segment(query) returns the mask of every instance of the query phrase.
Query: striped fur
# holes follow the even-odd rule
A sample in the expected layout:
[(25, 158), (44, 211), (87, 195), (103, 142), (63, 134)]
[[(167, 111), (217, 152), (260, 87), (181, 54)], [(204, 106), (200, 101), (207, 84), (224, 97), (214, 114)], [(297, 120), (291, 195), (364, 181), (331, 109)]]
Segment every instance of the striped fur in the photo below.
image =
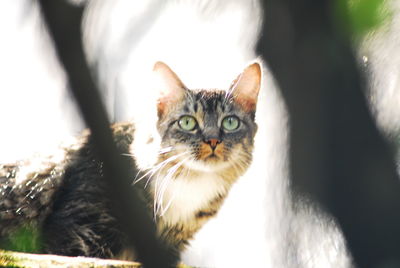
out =
[[(181, 252), (193, 236), (206, 221), (217, 213), (232, 184), (246, 171), (252, 159), (253, 141), (257, 127), (254, 121), (255, 107), (249, 111), (243, 105), (240, 92), (242, 85), (236, 81), (228, 91), (220, 90), (188, 90), (181, 82), (178, 87), (174, 84), (179, 79), (166, 65), (162, 65), (167, 76), (173, 74), (172, 88), (166, 90), (165, 94), (178, 94), (179, 98), (171, 98), (167, 95), (163, 95), (162, 111), (159, 115), (157, 126), (161, 142), (157, 160), (152, 167), (142, 170), (137, 167), (136, 160), (142, 156), (132, 154), (132, 145), (135, 138), (135, 129), (132, 123), (121, 123), (113, 126), (114, 141), (119, 148), (131, 161), (131, 177), (134, 184), (142, 193), (143, 200), (148, 203), (149, 213), (153, 215), (157, 225), (159, 238), (177, 252)], [(111, 210), (112, 202), (108, 197), (103, 175), (102, 162), (98, 160), (94, 152), (92, 137), (89, 132), (85, 132), (74, 144), (61, 148), (53, 157), (45, 158), (36, 157), (28, 161), (0, 166), (0, 238), (4, 239), (20, 226), (27, 224), (38, 226), (44, 239), (44, 251), (48, 253), (74, 256), (78, 255), (111, 258), (136, 255), (127, 246), (124, 235)], [(182, 116), (190, 116), (196, 120), (196, 127), (191, 130), (183, 130), (179, 123)], [(223, 119), (232, 115), (239, 120), (238, 127), (233, 130), (223, 129)], [(157, 139), (149, 138), (147, 143), (154, 143)], [(246, 69), (242, 75), (246, 76)]]

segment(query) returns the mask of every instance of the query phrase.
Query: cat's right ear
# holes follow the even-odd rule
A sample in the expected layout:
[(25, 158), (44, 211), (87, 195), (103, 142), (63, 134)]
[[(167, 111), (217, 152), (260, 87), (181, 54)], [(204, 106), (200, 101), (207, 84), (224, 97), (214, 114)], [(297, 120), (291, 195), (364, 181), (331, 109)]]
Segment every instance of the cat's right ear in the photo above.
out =
[(169, 66), (162, 62), (159, 61), (155, 63), (153, 70), (156, 75), (158, 82), (156, 85), (158, 92), (158, 99), (157, 103), (158, 115), (159, 117), (163, 116), (166, 112), (182, 99), (185, 95), (186, 88), (177, 75), (173, 72)]

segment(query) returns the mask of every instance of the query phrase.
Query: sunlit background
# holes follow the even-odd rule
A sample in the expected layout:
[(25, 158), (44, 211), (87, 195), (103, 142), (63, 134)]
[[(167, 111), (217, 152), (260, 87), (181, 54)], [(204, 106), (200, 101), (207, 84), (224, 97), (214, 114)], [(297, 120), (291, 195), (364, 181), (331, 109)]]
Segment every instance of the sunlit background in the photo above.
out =
[[(143, 111), (147, 111), (146, 100), (152, 96), (145, 86), (154, 61), (162, 60), (171, 66), (189, 88), (226, 88), (245, 65), (256, 58), (255, 47), (260, 29), (262, 15), (259, 3), (253, 0), (199, 1), (164, 1), (160, 0), (138, 1), (125, 0), (111, 1), (93, 1), (89, 5), (82, 28), (87, 56), (99, 85), (112, 121), (133, 119), (140, 124), (146, 124), (147, 117), (142, 117)], [(338, 257), (342, 249), (340, 234), (328, 220), (311, 210), (292, 211), (288, 187), (287, 160), (287, 114), (281, 97), (268, 70), (265, 69), (262, 99), (257, 115), (259, 131), (256, 141), (255, 161), (247, 174), (234, 186), (228, 199), (216, 219), (211, 220), (198, 234), (190, 247), (182, 256), (185, 263), (202, 266), (233, 267), (283, 267), (291, 263), (285, 251), (288, 229), (296, 228), (297, 239), (304, 250), (303, 261), (313, 267), (341, 267), (346, 265), (346, 257)], [(84, 127), (67, 88), (65, 77), (58, 63), (35, 2), (28, 0), (1, 0), (0, 5), (0, 74), (0, 163), (17, 161), (36, 153), (50, 153), (60, 143), (79, 133)], [(359, 56), (360, 64), (367, 72), (370, 91), (366, 93), (379, 125), (392, 140), (396, 141), (399, 129), (400, 107), (400, 90), (399, 86), (400, 68), (400, 18), (399, 14), (400, 1), (387, 1), (386, 10), (379, 11), (391, 14), (384, 22), (355, 40), (355, 49)], [(320, 247), (323, 240), (327, 248)]]
[(8, 0), (0, 2), (0, 31), (2, 35), (0, 45), (0, 63), (1, 81), (0, 98), (1, 102), (0, 109), (1, 118), (0, 159), (2, 163), (12, 161), (26, 157), (36, 152), (49, 152), (60, 143), (60, 139), (64, 139), (72, 134), (76, 134), (82, 129), (82, 125), (66, 87), (65, 78), (57, 61), (49, 38), (45, 30), (44, 24), (40, 17), (38, 6), (34, 1), (25, 0), (17, 1)]

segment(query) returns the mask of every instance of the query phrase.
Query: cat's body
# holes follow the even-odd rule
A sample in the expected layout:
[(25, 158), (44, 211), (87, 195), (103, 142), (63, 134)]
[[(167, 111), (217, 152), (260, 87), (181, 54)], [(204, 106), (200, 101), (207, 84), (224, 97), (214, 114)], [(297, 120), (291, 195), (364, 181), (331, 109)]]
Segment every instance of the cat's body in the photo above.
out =
[[(61, 162), (45, 161), (41, 163), (41, 169), (35, 162), (36, 172), (29, 162), (21, 162), (15, 165), (2, 165), (1, 170), (2, 187), (0, 205), (0, 223), (1, 237), (6, 237), (25, 224), (33, 224), (41, 228), (45, 239), (45, 252), (66, 255), (106, 257), (117, 257), (125, 248), (125, 238), (110, 210), (112, 201), (107, 198), (107, 190), (103, 175), (102, 164), (93, 153), (94, 148), (90, 140), (90, 135), (85, 135), (72, 147), (64, 148), (62, 153), (64, 157)], [(176, 217), (167, 215), (157, 220), (158, 229), (161, 237), (169, 242), (176, 250), (181, 250), (197, 229), (201, 227), (204, 219), (215, 214), (223, 197), (217, 196), (216, 200), (211, 200), (210, 204), (203, 204), (204, 210), (200, 206), (193, 209), (186, 215), (188, 224), (182, 224)], [(134, 128), (131, 123), (122, 123), (112, 126), (114, 138), (119, 150), (125, 154), (130, 155), (129, 147), (133, 141)], [(145, 189), (145, 179), (136, 185), (148, 206), (150, 216), (154, 206), (151, 189)], [(136, 167), (134, 159), (130, 158), (132, 162), (131, 178), (135, 178), (139, 173)], [(18, 183), (17, 179), (26, 175), (23, 181)], [(32, 169), (31, 172), (23, 174), (26, 169)], [(177, 202), (178, 206), (184, 204)]]
[[(136, 162), (136, 158), (144, 158), (134, 149), (135, 126), (131, 123), (113, 125), (114, 140), (120, 151), (131, 160), (130, 177), (147, 205), (149, 215), (154, 216), (156, 223), (158, 236), (170, 248), (176, 252), (181, 252), (206, 221), (217, 213), (231, 186), (245, 171), (252, 160), (253, 140), (257, 128), (254, 122), (258, 92), (260, 87), (261, 71), (259, 64), (255, 63), (248, 67), (234, 82), (229, 90), (188, 90), (172, 70), (163, 63), (157, 62), (153, 71), (160, 80), (158, 85), (159, 97), (154, 107), (158, 114), (158, 138), (150, 138), (146, 143), (158, 143), (159, 149), (158, 157), (148, 169), (139, 168)], [(2, 165), (0, 171), (0, 223), (1, 237), (5, 238), (21, 225), (28, 224), (35, 224), (43, 235), (45, 252), (64, 255), (105, 257), (134, 256), (131, 252), (127, 254), (125, 237), (111, 211), (112, 201), (108, 197), (101, 161), (96, 158), (90, 134), (86, 133), (74, 144), (60, 150), (58, 160), (56, 157), (29, 162), (21, 162), (15, 165)]]
[[(136, 163), (141, 170), (148, 170), (154, 163), (159, 149), (156, 142), (148, 144), (150, 134), (155, 133), (156, 129), (147, 129), (142, 126), (156, 127), (156, 119), (147, 108), (152, 106), (147, 102), (148, 90), (147, 70), (151, 70), (154, 60), (162, 60), (168, 63), (179, 75), (189, 88), (227, 88), (232, 78), (249, 62), (257, 57), (255, 49), (262, 22), (262, 11), (258, 0), (151, 0), (145, 1), (116, 0), (112, 1), (88, 1), (83, 27), (86, 55), (100, 83), (111, 120), (124, 121), (132, 116), (136, 127), (131, 153), (136, 155)], [(252, 164), (233, 186), (217, 215), (209, 220), (196, 234), (189, 247), (182, 255), (183, 262), (198, 267), (305, 267), (309, 268), (330, 267), (351, 267), (351, 259), (347, 253), (344, 238), (334, 221), (327, 215), (315, 209), (302, 199), (293, 198), (289, 180), (288, 141), (288, 117), (285, 106), (268, 68), (263, 68), (264, 77), (256, 114), (258, 129), (255, 139)], [(2, 135), (1, 156), (12, 159), (31, 144), (38, 144), (37, 137), (43, 141), (56, 140), (54, 130), (60, 130), (68, 122), (76, 123), (76, 118), (70, 120), (66, 111), (64, 94), (58, 99), (47, 97), (57, 90), (62, 92), (62, 81), (45, 92), (38, 90), (46, 87), (26, 79), (37, 69), (37, 62), (44, 59), (43, 55), (45, 50), (33, 51), (33, 55), (42, 55), (35, 61), (35, 68), (25, 70), (25, 81), (30, 81), (29, 86), (20, 86), (16, 78), (6, 87), (17, 93), (15, 98), (5, 97), (8, 101), (1, 106), (5, 116), (16, 110), (20, 103), (20, 115), (3, 118), (3, 125), (7, 126), (7, 135)], [(12, 54), (12, 62), (27, 50), (25, 41), (23, 48)], [(58, 107), (63, 117), (46, 117), (51, 110), (57, 112)], [(20, 95), (28, 96), (29, 101), (21, 103)], [(47, 71), (48, 80), (54, 79), (54, 72)], [(33, 22), (25, 25), (34, 25), (41, 29), (39, 23)], [(18, 65), (18, 76), (24, 66)], [(38, 18), (40, 12), (31, 12)], [(34, 92), (31, 85), (36, 85)]]
[[(111, 257), (122, 247), (123, 237), (119, 231), (117, 223), (110, 213), (110, 202), (107, 198), (101, 163), (94, 155), (90, 136), (87, 132), (72, 145), (60, 149), (58, 157), (51, 157), (47, 159), (38, 158), (24, 162), (20, 162), (14, 166), (2, 166), (2, 186), (0, 202), (0, 221), (1, 237), (5, 238), (23, 225), (32, 224), (38, 227), (45, 239), (45, 252), (58, 254)], [(113, 126), (114, 140), (121, 151), (128, 153), (130, 143), (132, 142), (133, 128), (131, 124)], [(115, 238), (110, 238), (110, 234)]]

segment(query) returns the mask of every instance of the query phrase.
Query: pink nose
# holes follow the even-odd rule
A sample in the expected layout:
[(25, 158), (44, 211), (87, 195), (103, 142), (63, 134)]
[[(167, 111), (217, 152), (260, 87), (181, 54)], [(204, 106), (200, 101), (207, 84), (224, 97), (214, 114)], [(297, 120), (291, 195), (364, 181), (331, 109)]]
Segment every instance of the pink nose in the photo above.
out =
[(210, 139), (205, 142), (208, 143), (212, 148), (213, 149), (217, 148), (215, 147), (221, 142), (217, 139)]

